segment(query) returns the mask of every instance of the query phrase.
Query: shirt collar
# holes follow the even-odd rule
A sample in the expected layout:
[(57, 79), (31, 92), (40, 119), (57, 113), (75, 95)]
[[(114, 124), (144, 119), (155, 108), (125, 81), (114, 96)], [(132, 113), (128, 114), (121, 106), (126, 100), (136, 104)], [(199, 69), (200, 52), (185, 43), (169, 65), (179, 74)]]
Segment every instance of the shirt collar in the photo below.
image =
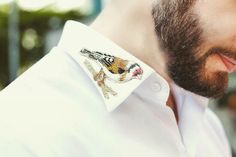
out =
[(186, 106), (184, 105), (186, 101), (186, 100), (188, 97), (191, 98), (193, 104), (194, 101), (194, 103), (199, 109), (199, 111), (200, 109), (203, 113), (208, 106), (209, 100), (209, 99), (205, 97), (201, 96), (186, 90), (180, 87), (174, 83), (171, 83), (170, 85), (175, 97), (177, 105), (178, 105), (178, 113), (181, 113), (182, 109)]
[[(165, 79), (157, 73), (150, 67), (126, 51), (104, 36), (85, 25), (75, 21), (70, 20), (66, 22), (58, 47), (62, 48), (63, 50), (74, 58), (84, 70), (96, 87), (104, 101), (109, 112), (117, 107), (126, 99), (127, 99), (134, 90), (138, 90), (139, 95), (144, 98), (149, 96), (152, 101), (160, 101), (165, 104), (168, 98), (169, 94), (169, 86)], [(139, 64), (143, 71), (142, 80), (132, 80), (125, 83), (115, 83), (111, 81), (107, 80), (108, 84), (117, 94), (116, 96), (109, 95), (109, 99), (105, 98), (100, 88), (94, 80), (91, 73), (85, 65), (83, 61), (87, 60), (95, 70), (99, 71), (100, 69), (99, 65), (93, 61), (81, 55), (80, 52), (83, 49), (87, 49), (91, 51), (95, 51), (118, 57), (127, 60), (134, 62)], [(183, 104), (187, 97), (191, 97), (193, 101), (199, 108), (203, 112), (206, 108), (208, 103), (208, 99), (197, 95), (183, 89), (172, 83), (171, 86), (177, 102), (179, 111), (177, 112), (182, 113)], [(153, 93), (157, 93), (152, 97), (150, 97)]]
[(177, 105), (179, 117), (179, 122), (178, 126), (182, 136), (182, 139), (185, 145), (190, 156), (195, 156), (196, 151), (198, 143), (200, 142), (198, 137), (195, 133), (201, 134), (202, 120), (205, 116), (204, 115), (207, 108), (209, 99), (195, 94), (184, 89), (180, 87), (175, 84), (171, 84), (171, 86), (173, 93), (174, 93)]
[[(108, 111), (112, 111), (116, 108), (125, 100), (130, 96), (133, 91), (137, 89), (141, 84), (144, 87), (138, 89), (149, 91), (147, 87), (159, 88), (157, 86), (159, 85), (162, 94), (155, 96), (155, 100), (163, 100), (165, 105), (168, 98), (169, 92), (169, 87), (167, 82), (158, 74), (154, 72), (154, 70), (140, 60), (130, 54), (110, 40), (105, 37), (92, 29), (78, 22), (74, 21), (67, 21), (63, 30), (61, 38), (59, 42), (58, 47), (62, 48), (65, 52), (72, 56), (75, 61), (78, 62), (90, 79), (95, 85), (101, 96), (104, 101)], [(113, 70), (117, 73), (117, 67), (122, 66), (127, 66), (119, 71), (123, 74), (123, 70), (127, 68), (133, 66), (138, 65), (136, 67), (140, 74), (143, 71), (141, 80), (133, 79), (128, 81), (118, 82), (113, 80), (119, 79), (120, 75), (111, 73), (105, 81), (106, 87), (102, 89), (94, 79), (92, 73), (98, 73), (102, 65), (104, 73), (109, 73), (109, 71)], [(98, 60), (93, 60), (92, 57), (100, 57), (105, 64), (101, 64)], [(110, 65), (114, 58), (112, 57), (109, 58), (109, 55), (114, 56), (117, 63)], [(102, 90), (107, 90), (107, 96), (105, 96)], [(103, 66), (108, 64), (109, 70)], [(88, 53), (94, 53), (89, 57)], [(82, 55), (81, 51), (86, 54)], [(145, 93), (140, 95), (145, 96)], [(133, 70), (133, 69), (129, 71), (133, 72)], [(127, 73), (127, 78), (129, 77)], [(140, 71), (139, 66), (141, 69)]]

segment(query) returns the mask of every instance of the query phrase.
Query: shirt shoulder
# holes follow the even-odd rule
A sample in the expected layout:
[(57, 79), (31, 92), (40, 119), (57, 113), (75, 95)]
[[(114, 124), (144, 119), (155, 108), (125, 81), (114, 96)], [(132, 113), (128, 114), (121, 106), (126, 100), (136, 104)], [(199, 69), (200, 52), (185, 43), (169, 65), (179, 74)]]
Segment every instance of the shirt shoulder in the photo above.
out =
[(205, 114), (204, 121), (205, 119), (205, 125), (207, 125), (216, 136), (220, 141), (223, 145), (226, 151), (228, 152), (228, 153), (230, 157), (231, 151), (230, 145), (228, 140), (223, 126), (222, 123), (217, 115), (209, 108), (207, 108)]
[(96, 90), (91, 90), (95, 87), (88, 79), (88, 77), (80, 66), (79, 67), (72, 57), (71, 57), (61, 49), (55, 46), (50, 52), (20, 76), (4, 89), (1, 91), (0, 98), (1, 106), (4, 104), (20, 104), (20, 106), (26, 106), (26, 104), (50, 104), (58, 102), (63, 102), (69, 100), (78, 103), (78, 98), (80, 103), (84, 102), (81, 100), (90, 99), (91, 97), (96, 98)]
[(205, 114), (205, 118), (207, 123), (212, 127), (213, 127), (214, 130), (220, 135), (225, 135), (225, 132), (222, 124), (218, 116), (209, 108), (207, 108)]

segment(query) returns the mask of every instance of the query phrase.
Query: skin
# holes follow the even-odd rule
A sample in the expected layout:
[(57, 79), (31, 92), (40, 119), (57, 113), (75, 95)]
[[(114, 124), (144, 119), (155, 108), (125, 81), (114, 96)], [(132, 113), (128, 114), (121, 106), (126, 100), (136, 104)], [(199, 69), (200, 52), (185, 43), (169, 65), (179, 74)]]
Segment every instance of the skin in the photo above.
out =
[[(163, 49), (155, 30), (155, 25), (152, 14), (153, 4), (157, 5), (163, 0), (139, 0), (137, 4), (137, 0), (112, 0), (91, 26), (91, 27), (109, 38), (123, 48), (144, 62), (151, 67), (162, 76), (170, 83), (175, 82), (169, 74), (168, 64), (171, 62), (171, 57), (168, 56), (166, 50)], [(196, 0), (191, 11), (196, 15), (199, 20), (199, 25), (202, 31), (202, 40), (201, 44), (198, 48), (198, 51), (191, 52), (196, 58), (200, 58), (208, 53), (211, 48), (217, 47), (230, 49), (230, 55), (236, 57), (236, 34), (236, 0)], [(204, 72), (204, 79), (208, 79), (209, 82), (219, 78), (217, 76), (219, 72), (223, 72), (226, 75), (228, 75), (227, 69), (218, 54), (221, 49), (214, 49), (211, 55), (205, 57), (203, 65), (202, 63), (201, 71)], [(171, 91), (167, 104), (173, 110), (178, 121), (177, 109), (174, 96)], [(226, 86), (227, 82), (223, 85)]]
[[(236, 15), (236, 1), (234, 0), (223, 0), (225, 1), (217, 0), (213, 0), (209, 1), (203, 0), (199, 0), (195, 6), (194, 11), (199, 15), (201, 24), (204, 31), (204, 38), (206, 42), (202, 46), (202, 52), (197, 55), (202, 55), (204, 54), (204, 50), (211, 48), (209, 47), (219, 46), (223, 47), (230, 48), (234, 51), (236, 50)], [(226, 71), (226, 69), (218, 55), (217, 54), (210, 57), (209, 57), (206, 65), (206, 69), (210, 72), (221, 71)]]

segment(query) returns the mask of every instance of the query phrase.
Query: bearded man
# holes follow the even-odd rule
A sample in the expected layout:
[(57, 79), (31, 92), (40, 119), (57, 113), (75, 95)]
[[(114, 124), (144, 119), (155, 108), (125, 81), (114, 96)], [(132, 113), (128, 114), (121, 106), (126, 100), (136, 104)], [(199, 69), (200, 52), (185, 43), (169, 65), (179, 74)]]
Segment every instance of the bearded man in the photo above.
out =
[(232, 0), (130, 0), (112, 0), (94, 22), (89, 27), (74, 21), (67, 21), (60, 42), (41, 60), (2, 91), (0, 95), (0, 156), (7, 157), (145, 157), (231, 157), (230, 148), (220, 121), (207, 106), (208, 98), (215, 98), (221, 96), (227, 88), (229, 74), (236, 70), (236, 1)]

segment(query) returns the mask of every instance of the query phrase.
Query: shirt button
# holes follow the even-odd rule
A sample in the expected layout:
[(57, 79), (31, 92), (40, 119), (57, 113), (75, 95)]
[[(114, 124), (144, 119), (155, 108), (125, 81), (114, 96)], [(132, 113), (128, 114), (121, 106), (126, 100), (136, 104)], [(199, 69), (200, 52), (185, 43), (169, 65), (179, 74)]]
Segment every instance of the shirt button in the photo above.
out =
[(160, 92), (161, 88), (161, 87), (160, 83), (156, 82), (152, 85), (152, 90), (155, 92)]

